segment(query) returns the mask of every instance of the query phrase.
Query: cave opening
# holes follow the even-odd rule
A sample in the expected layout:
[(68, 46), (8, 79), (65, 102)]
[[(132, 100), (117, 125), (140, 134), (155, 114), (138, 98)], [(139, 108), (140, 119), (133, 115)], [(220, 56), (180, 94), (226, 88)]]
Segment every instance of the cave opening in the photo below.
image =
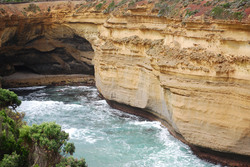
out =
[[(78, 35), (75, 34), (68, 37), (57, 37), (49, 38), (44, 36), (40, 36), (25, 43), (18, 47), (18, 51), (15, 42), (12, 47), (11, 42), (7, 41), (8, 46), (3, 44), (1, 48), (2, 48), (3, 52), (0, 52), (0, 57), (2, 65), (0, 69), (0, 76), (10, 75), (17, 72), (28, 73), (32, 73), (44, 75), (73, 74), (81, 74), (94, 75), (94, 66), (92, 62), (94, 55), (94, 50), (90, 42), (86, 39)], [(9, 49), (5, 49), (6, 46)]]
[(28, 67), (23, 64), (14, 64), (14, 69), (15, 73), (30, 73), (39, 74), (37, 72)]

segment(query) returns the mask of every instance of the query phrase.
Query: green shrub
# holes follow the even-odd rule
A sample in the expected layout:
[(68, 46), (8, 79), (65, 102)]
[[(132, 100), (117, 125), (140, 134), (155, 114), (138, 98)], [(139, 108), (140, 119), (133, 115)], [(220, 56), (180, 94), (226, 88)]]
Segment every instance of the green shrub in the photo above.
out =
[(234, 12), (233, 14), (233, 18), (238, 20), (242, 20), (243, 16), (244, 16), (242, 12)]
[(135, 5), (135, 1), (133, 0), (132, 0), (128, 3), (128, 7), (134, 6)]
[[(12, 114), (16, 112), (14, 112), (8, 111), (10, 109), (7, 109), (8, 113), (4, 110), (1, 110), (0, 113), (0, 161), (3, 159), (5, 154), (11, 154), (12, 152), (16, 152), (20, 157), (18, 163), (19, 165), (17, 166), (27, 166), (28, 162), (28, 156), (29, 152), (28, 150), (19, 139), (19, 129), (22, 124), (18, 124), (19, 120), (14, 120), (10, 117), (7, 115), (11, 113)], [(20, 116), (19, 119), (22, 119)], [(17, 115), (19, 114), (17, 113), (16, 113)]]
[(21, 102), (18, 98), (18, 97), (14, 92), (4, 89), (0, 88), (0, 110), (1, 108), (5, 108), (9, 106), (10, 106), (14, 109), (21, 104)]
[(224, 9), (222, 7), (218, 6), (217, 6), (212, 9), (212, 13), (211, 13), (213, 17), (219, 19), (217, 18), (222, 18), (223, 16)]
[(19, 167), (19, 161), (20, 155), (17, 155), (16, 152), (13, 152), (11, 155), (7, 154), (4, 155), (4, 157), (0, 163), (0, 166), (3, 167)]
[(26, 12), (31, 12), (36, 13), (37, 11), (41, 11), (39, 7), (40, 6), (38, 6), (34, 4), (29, 4), (28, 8), (26, 9), (25, 7), (24, 10), (28, 11)]
[(168, 4), (166, 3), (162, 3), (164, 4), (161, 4), (159, 12), (158, 11), (158, 16), (164, 16), (166, 13), (167, 15), (167, 13), (169, 10)]
[(207, 1), (204, 5), (206, 7), (210, 6), (212, 3), (211, 1)]
[(96, 10), (100, 10), (102, 7), (103, 3), (98, 3), (100, 4), (96, 5)]
[(109, 5), (104, 11), (104, 13), (109, 13), (113, 11), (115, 7), (115, 3), (114, 0), (109, 4)]
[(58, 167), (64, 167), (68, 166), (73, 167), (87, 167), (87, 165), (84, 159), (83, 158), (79, 160), (72, 158), (74, 157), (69, 157), (67, 158), (62, 158), (60, 163), (55, 166)]
[(31, 145), (32, 144), (32, 140), (30, 134), (30, 126), (24, 125), (21, 129), (20, 127), (19, 142), (24, 143)]
[(157, 2), (159, 3), (155, 3), (154, 9), (157, 9), (158, 11), (157, 17), (158, 15), (158, 17), (166, 15), (170, 9), (167, 3), (168, 2), (162, 1)]
[(117, 5), (117, 6), (121, 6), (127, 3), (128, 0), (121, 0)]
[(231, 4), (229, 3), (224, 3), (226, 4), (222, 4), (223, 8), (230, 8)]
[(67, 143), (64, 148), (63, 151), (64, 152), (67, 154), (69, 153), (70, 155), (74, 155), (73, 154), (75, 151), (75, 147), (73, 143)]
[(62, 151), (60, 149), (63, 144), (66, 144), (66, 142), (69, 138), (69, 136), (67, 132), (61, 130), (61, 126), (55, 123), (56, 122), (52, 122), (48, 123), (46, 122), (39, 125), (33, 124), (31, 128), (30, 129), (30, 136), (33, 142), (34, 142), (39, 146), (43, 147), (46, 150), (55, 151), (53, 152), (58, 152)]
[[(0, 113), (0, 118), (1, 128), (0, 133), (1, 131), (0, 138), (0, 148), (1, 152), (5, 150), (6, 150), (12, 151), (8, 153), (10, 153), (14, 151), (13, 149), (17, 146), (16, 145), (11, 143), (15, 143), (17, 139), (19, 134), (19, 130), (16, 128), (16, 124), (15, 124), (14, 120), (7, 116), (5, 110), (1, 110)], [(7, 153), (9, 151), (5, 152)]]
[[(242, 19), (244, 16), (244, 12), (234, 12), (229, 9), (225, 9), (220, 6), (216, 6), (218, 7), (214, 7), (211, 14), (212, 14), (213, 18), (218, 19), (231, 19), (242, 20)], [(228, 6), (227, 4), (225, 8)]]
[(186, 11), (185, 17), (189, 17), (193, 15), (194, 15), (200, 11), (198, 10), (190, 11), (188, 8)]
[(1, 14), (5, 14), (6, 13), (5, 9), (1, 8), (0, 7), (0, 12)]

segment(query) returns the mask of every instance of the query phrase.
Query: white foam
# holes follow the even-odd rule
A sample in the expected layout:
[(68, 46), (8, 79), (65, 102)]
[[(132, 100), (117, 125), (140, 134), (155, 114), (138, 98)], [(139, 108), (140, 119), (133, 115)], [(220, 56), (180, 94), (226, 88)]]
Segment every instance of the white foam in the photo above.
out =
[(47, 86), (35, 86), (31, 87), (24, 87), (14, 88), (10, 88), (10, 90), (33, 90), (45, 88)]
[(40, 118), (48, 118), (43, 121), (57, 121), (55, 116), (58, 115), (60, 115), (61, 112), (71, 112), (73, 108), (74, 109), (78, 109), (78, 110), (83, 106), (76, 104), (64, 104), (63, 102), (53, 101), (22, 101), (22, 103), (17, 109), (17, 111), (21, 112), (25, 112), (26, 116), (25, 115), (25, 119), (28, 118), (27, 122), (30, 123), (35, 120), (37, 120)]
[(74, 128), (71, 128), (67, 129), (62, 129), (66, 132), (70, 134), (69, 135), (70, 139), (77, 140), (81, 140), (83, 143), (84, 141), (88, 143), (93, 144), (97, 141), (99, 140), (103, 140), (105, 138), (101, 137), (97, 137), (94, 135), (95, 133), (88, 129), (80, 129)]
[(152, 128), (153, 127), (158, 129), (162, 129), (163, 128), (160, 122), (158, 121), (131, 121), (133, 122), (129, 122), (129, 124), (133, 124), (133, 125), (145, 127)]

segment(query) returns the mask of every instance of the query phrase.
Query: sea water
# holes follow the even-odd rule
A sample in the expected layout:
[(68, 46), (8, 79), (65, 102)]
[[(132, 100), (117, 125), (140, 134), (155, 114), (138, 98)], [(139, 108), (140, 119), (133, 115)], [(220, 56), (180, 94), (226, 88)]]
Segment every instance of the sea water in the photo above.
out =
[(17, 111), (27, 113), (24, 120), (30, 125), (35, 124), (39, 124), (46, 121), (54, 121), (62, 126), (62, 129), (69, 133), (70, 138), (70, 142), (74, 142), (76, 149), (74, 157), (79, 158), (84, 157), (89, 167), (211, 167), (215, 165), (202, 160), (196, 157), (192, 152), (188, 146), (171, 136), (166, 128), (162, 126), (160, 122), (146, 120), (140, 117), (128, 114), (112, 108), (102, 99), (98, 96), (98, 92), (96, 88), (91, 86), (61, 86), (59, 87), (38, 87), (18, 88), (14, 90), (22, 101), (21, 106), (17, 108)]

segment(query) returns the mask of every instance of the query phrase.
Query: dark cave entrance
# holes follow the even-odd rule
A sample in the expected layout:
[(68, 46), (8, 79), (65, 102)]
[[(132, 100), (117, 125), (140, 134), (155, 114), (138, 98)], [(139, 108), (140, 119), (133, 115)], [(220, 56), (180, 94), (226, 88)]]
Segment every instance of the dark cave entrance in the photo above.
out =
[(20, 73), (18, 72), (23, 73), (32, 73), (39, 74), (33, 70), (32, 69), (28, 67), (23, 64), (14, 64), (14, 67), (15, 73)]
[[(21, 49), (16, 50), (6, 49), (5, 52), (0, 52), (1, 67), (0, 70), (0, 76), (10, 75), (17, 72), (27, 73), (31, 73), (45, 75), (52, 75), (67, 74), (65, 75), (74, 74), (81, 74), (94, 75), (94, 66), (92, 62), (94, 55), (94, 50), (90, 42), (84, 38), (75, 34), (70, 37), (62, 38), (48, 38), (44, 36), (40, 36), (19, 46)], [(11, 48), (12, 44), (14, 49), (17, 42), (13, 43), (7, 42), (9, 44), (5, 47)]]

